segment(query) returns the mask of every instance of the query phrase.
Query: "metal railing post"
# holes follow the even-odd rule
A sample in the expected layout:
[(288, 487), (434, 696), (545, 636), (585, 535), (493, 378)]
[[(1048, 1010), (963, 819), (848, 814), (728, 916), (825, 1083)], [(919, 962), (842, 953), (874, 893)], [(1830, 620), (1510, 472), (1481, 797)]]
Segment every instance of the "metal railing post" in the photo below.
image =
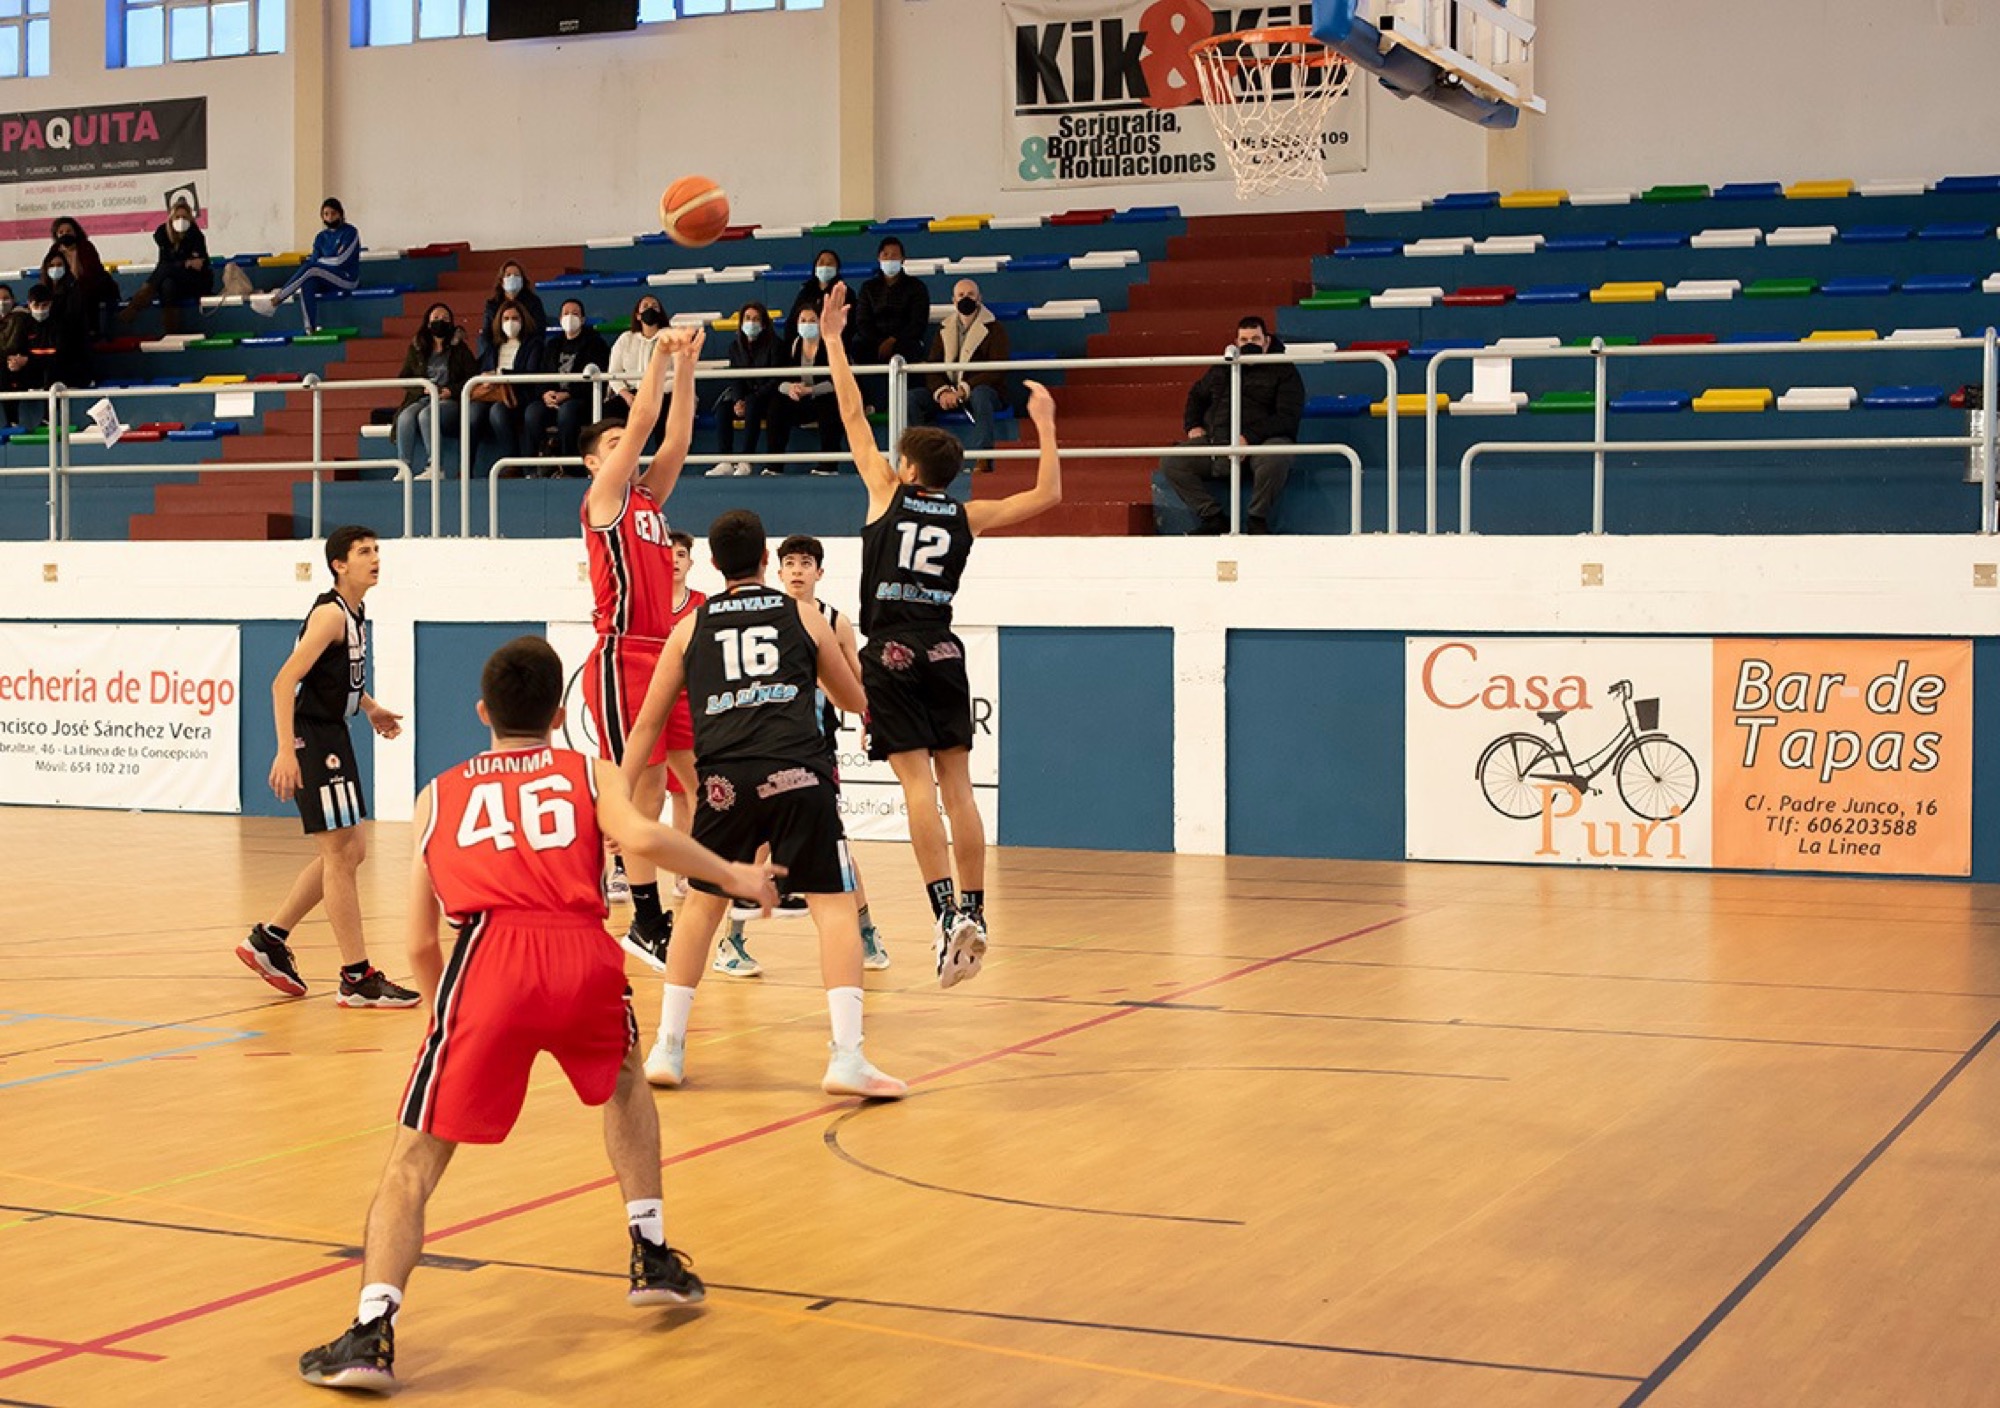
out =
[(584, 368), (584, 374), (592, 379), (590, 383), (592, 407), (592, 421), (602, 420), (604, 413), (604, 403), (605, 381), (601, 379), (601, 370), (593, 365)]
[(891, 469), (895, 467), (893, 461), (902, 433), (906, 428), (908, 401), (906, 359), (898, 353), (889, 362), (888, 393), (889, 405), (885, 408), (888, 418), (888, 440), (887, 451), (892, 460)]
[(1600, 447), (1593, 453), (1593, 495), (1592, 534), (1603, 535), (1604, 527), (1606, 457), (1602, 447), (1606, 441), (1607, 419), (1608, 359), (1604, 356), (1605, 344), (1602, 337), (1594, 337), (1592, 343), (1594, 374), (1594, 442)]
[(1426, 522), (1425, 533), (1432, 534), (1436, 533), (1436, 504), (1439, 418), (1436, 402), (1440, 361), (1445, 360), (1445, 354), (1439, 352), (1428, 360), (1425, 379), (1426, 451), (1425, 474)]
[(321, 466), (324, 461), (323, 428), (323, 401), (319, 376), (309, 372), (304, 378), (312, 403), (311, 533), (314, 540), (323, 537), (323, 491)]
[(47, 391), (46, 423), (49, 429), (49, 508), (50, 542), (60, 541), (63, 536), (62, 512), (64, 499), (64, 482), (54, 428), (58, 411), (59, 382)]
[[(460, 496), (460, 536), (470, 538), (470, 485), (472, 429), (471, 425), (472, 403), (470, 392), (475, 384), (483, 384), (481, 375), (474, 375), (456, 394), (460, 439), (458, 463)], [(435, 465), (438, 461), (440, 448), (434, 444), (432, 458)]]
[(441, 514), (442, 510), (442, 472), (438, 465), (438, 447), (442, 418), (442, 400), (439, 387), (434, 383), (427, 383), (425, 392), (428, 402), (427, 415), (432, 429), (431, 442), (433, 447), (426, 470), (429, 486), (430, 535), (434, 538), (442, 536)]
[(1400, 454), (1399, 439), (1399, 405), (1400, 381), (1395, 362), (1391, 358), (1387, 367), (1386, 410), (1387, 533), (1392, 536), (1399, 533)]
[(1981, 488), (1981, 532), (1988, 534), (2000, 532), (2000, 522), (1996, 522), (1996, 468), (1995, 464), (1996, 430), (1996, 382), (2000, 380), (2000, 360), (1996, 360), (1996, 329), (1990, 325), (1984, 333), (1982, 397), (1983, 478)]
[(71, 451), (67, 418), (71, 391), (59, 383), (53, 388), (56, 414), (50, 425), (50, 433), (60, 469), (61, 533), (66, 541), (74, 533), (71, 470)]
[(1229, 441), (1230, 469), (1229, 480), (1230, 490), (1229, 531), (1232, 536), (1242, 533), (1241, 482), (1243, 457), (1241, 453), (1242, 425), (1242, 358), (1238, 348), (1233, 346), (1223, 353), (1230, 371), (1230, 418)]

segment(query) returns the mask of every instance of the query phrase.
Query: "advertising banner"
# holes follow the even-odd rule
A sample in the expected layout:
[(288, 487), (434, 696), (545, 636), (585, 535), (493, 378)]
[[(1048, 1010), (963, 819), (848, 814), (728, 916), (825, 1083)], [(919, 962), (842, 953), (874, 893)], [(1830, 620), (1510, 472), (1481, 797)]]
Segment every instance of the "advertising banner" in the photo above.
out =
[(94, 239), (113, 234), (150, 233), (163, 220), (175, 196), (185, 195), (204, 222), (207, 172), (206, 98), (196, 97), (86, 107), (0, 113), (0, 239), (47, 239), (52, 220), (63, 215), (75, 217)]
[[(908, 840), (908, 815), (899, 784), (886, 763), (868, 761), (859, 718), (843, 714), (838, 746), (842, 815), (849, 838), (857, 840)], [(973, 697), (975, 741), (970, 763), (975, 796), (990, 839), (998, 835), (999, 659), (998, 632), (992, 628), (961, 629)], [(583, 702), (582, 671), (597, 637), (589, 622), (549, 622), (548, 639), (564, 663), (568, 678), (564, 700), (566, 721), (557, 741), (595, 756), (599, 744)]]
[(32, 805), (226, 813), (239, 813), (239, 636), (234, 626), (0, 624), (0, 802)]
[(1423, 637), (1406, 641), (1406, 851), (1412, 858), (1961, 876), (1970, 872), (1972, 719), (1970, 642), (1950, 641)]
[[(1194, 0), (1071, 0), (1067, 3), (1007, 3), (1000, 6), (1004, 22), (1001, 187), (1016, 190), (1227, 179), (1231, 170), (1205, 109), (1188, 50), (1201, 39), (1248, 29), (1311, 24), (1310, 3), (1225, 8)], [(1325, 170), (1330, 173), (1365, 170), (1367, 153), (1366, 90), (1372, 85), (1363, 77), (1328, 109), (1322, 135)], [(1316, 70), (1287, 67), (1274, 74), (1274, 101), (1289, 102), (1293, 84), (1318, 83)]]

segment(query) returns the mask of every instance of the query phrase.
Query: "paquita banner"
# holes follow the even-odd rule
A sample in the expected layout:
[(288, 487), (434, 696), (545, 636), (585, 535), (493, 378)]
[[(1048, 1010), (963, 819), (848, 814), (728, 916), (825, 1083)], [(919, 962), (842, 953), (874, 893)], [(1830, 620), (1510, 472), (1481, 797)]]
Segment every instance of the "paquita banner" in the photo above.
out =
[(78, 625), (0, 625), (0, 803), (79, 807), (229, 813), (239, 812), (239, 636), (234, 626)]
[(46, 239), (52, 220), (64, 215), (75, 217), (93, 238), (111, 234), (150, 233), (164, 218), (175, 197), (185, 195), (204, 220), (207, 170), (206, 99), (197, 97), (88, 107), (0, 113), (0, 239)]
[(1973, 652), (1964, 641), (1428, 637), (1406, 642), (1407, 852), (1413, 858), (1942, 875), (1970, 873)]
[[(1248, 29), (1311, 24), (1310, 4), (1218, 8), (1197, 0), (1079, 0), (1075, 3), (1005, 3), (1001, 187), (1019, 190), (1092, 185), (1225, 179), (1230, 167), (1205, 110), (1188, 50), (1201, 39)], [(1325, 168), (1329, 173), (1361, 171), (1367, 166), (1366, 79), (1358, 79), (1328, 111), (1322, 137)], [(1316, 71), (1288, 69), (1274, 78), (1275, 101), (1290, 101), (1291, 83), (1318, 82)]]
[[(844, 714), (838, 744), (842, 815), (849, 838), (857, 840), (908, 840), (908, 815), (901, 789), (887, 763), (869, 761), (859, 718)], [(998, 632), (990, 627), (961, 629), (973, 699), (975, 742), (970, 761), (976, 801), (990, 838), (998, 835), (999, 659)], [(563, 661), (568, 678), (565, 696), (565, 725), (557, 741), (595, 756), (599, 745), (583, 701), (582, 669), (597, 638), (588, 622), (550, 622), (547, 637)]]

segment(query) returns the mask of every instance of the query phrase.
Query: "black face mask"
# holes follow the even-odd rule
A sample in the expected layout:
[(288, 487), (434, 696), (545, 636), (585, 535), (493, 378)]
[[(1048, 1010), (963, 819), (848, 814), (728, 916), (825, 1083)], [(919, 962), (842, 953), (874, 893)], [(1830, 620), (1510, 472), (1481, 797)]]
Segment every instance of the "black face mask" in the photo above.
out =
[(641, 311), (639, 315), (639, 321), (644, 327), (655, 328), (663, 326), (667, 320), (659, 310), (650, 307)]
[(441, 319), (432, 319), (427, 326), (432, 335), (442, 341), (450, 338), (454, 330), (453, 322)]
[(965, 297), (956, 301), (956, 309), (961, 315), (969, 318), (976, 314), (980, 306), (977, 298)]
[(67, 232), (60, 236), (58, 242), (65, 247), (75, 247), (79, 241), (79, 237), (73, 232)]

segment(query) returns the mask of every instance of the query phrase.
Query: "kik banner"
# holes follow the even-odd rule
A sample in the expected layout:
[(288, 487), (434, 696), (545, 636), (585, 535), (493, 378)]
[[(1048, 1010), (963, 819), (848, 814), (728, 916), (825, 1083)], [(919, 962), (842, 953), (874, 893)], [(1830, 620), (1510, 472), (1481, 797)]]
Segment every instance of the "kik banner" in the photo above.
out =
[(1406, 644), (1406, 849), (1411, 858), (1962, 876), (1971, 871), (1972, 649), (1966, 641), (1411, 637)]
[(0, 803), (148, 810), (234, 813), (239, 811), (239, 635), (234, 626), (0, 624)]
[[(1004, 23), (1001, 187), (1018, 190), (1109, 184), (1173, 183), (1228, 178), (1230, 167), (1205, 109), (1189, 50), (1210, 36), (1312, 23), (1312, 5), (1304, 3), (1246, 7), (1211, 6), (1202, 0), (1076, 0), (1072, 3), (1007, 3), (1000, 6)], [(1359, 79), (1328, 110), (1322, 133), (1323, 160), (1328, 173), (1360, 171), (1367, 166), (1366, 79)], [(1321, 79), (1316, 68), (1282, 66), (1271, 75), (1275, 102), (1285, 102)]]
[[(836, 746), (841, 785), (840, 806), (848, 837), (858, 840), (908, 840), (908, 813), (900, 787), (887, 763), (868, 760), (861, 719), (843, 714)], [(973, 699), (974, 744), (970, 767), (976, 801), (989, 836), (998, 835), (999, 659), (998, 631), (992, 628), (962, 628), (958, 633), (963, 643)], [(568, 678), (565, 696), (565, 724), (556, 741), (593, 755), (599, 753), (598, 737), (584, 704), (582, 672), (597, 638), (589, 622), (550, 622), (547, 637), (565, 665)]]
[(197, 97), (86, 107), (0, 113), (0, 239), (44, 239), (54, 218), (71, 215), (92, 235), (149, 233), (163, 220), (175, 197), (185, 195), (198, 213), (204, 212), (207, 158), (206, 99)]

